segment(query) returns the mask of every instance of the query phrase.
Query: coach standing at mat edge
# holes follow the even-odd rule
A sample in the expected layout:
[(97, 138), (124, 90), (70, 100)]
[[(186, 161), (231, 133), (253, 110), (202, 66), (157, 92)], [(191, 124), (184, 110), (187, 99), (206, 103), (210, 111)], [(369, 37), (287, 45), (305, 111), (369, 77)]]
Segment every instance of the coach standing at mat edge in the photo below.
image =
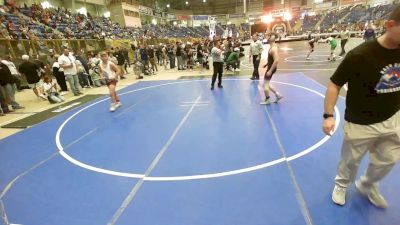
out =
[(262, 42), (258, 39), (258, 37), (257, 33), (252, 35), (253, 42), (250, 43), (249, 62), (252, 58), (253, 64), (253, 68), (254, 66), (252, 77), (249, 79), (254, 80), (259, 80), (259, 72), (258, 70), (261, 58), (261, 54), (263, 50)]
[(375, 206), (381, 208), (387, 208), (388, 204), (380, 192), (378, 184), (392, 169), (400, 158), (400, 5), (396, 6), (385, 23), (386, 33), (376, 39), (363, 43), (348, 53), (333, 75), (327, 89), (325, 100), (325, 110), (323, 124), (323, 132), (330, 135), (335, 126), (335, 121), (332, 117), (335, 104), (341, 88), (344, 84), (348, 83), (346, 102), (344, 130), (344, 138), (341, 153), (341, 158), (337, 170), (332, 198), (333, 202), (339, 205), (345, 205), (347, 187), (355, 181), (359, 165), (364, 155), (369, 153), (369, 165), (364, 175), (355, 184), (357, 191), (368, 199)]
[(211, 86), (211, 90), (214, 90), (215, 81), (216, 81), (218, 75), (218, 88), (223, 88), (222, 84), (223, 64), (223, 53), (224, 55), (223, 47), (220, 42), (219, 40), (218, 40), (214, 42), (214, 46), (211, 51), (213, 62), (213, 73)]

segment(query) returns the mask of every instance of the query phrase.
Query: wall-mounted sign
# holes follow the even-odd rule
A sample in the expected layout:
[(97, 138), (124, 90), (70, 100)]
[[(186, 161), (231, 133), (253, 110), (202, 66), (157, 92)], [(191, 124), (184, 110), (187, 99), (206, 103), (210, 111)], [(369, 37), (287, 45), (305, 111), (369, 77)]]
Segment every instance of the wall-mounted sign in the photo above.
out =
[(167, 14), (167, 19), (172, 20), (176, 20), (176, 15), (174, 14)]
[(195, 15), (191, 18), (193, 18), (193, 20), (208, 20), (209, 19), (208, 15)]
[(246, 16), (242, 13), (238, 13), (234, 14), (230, 14), (228, 15), (230, 19), (237, 18), (243, 18)]
[(187, 15), (177, 15), (177, 19), (180, 20), (188, 20), (189, 18), (189, 16)]
[(143, 14), (152, 15), (153, 15), (153, 9), (149, 8), (145, 6), (140, 5), (139, 8), (139, 12)]

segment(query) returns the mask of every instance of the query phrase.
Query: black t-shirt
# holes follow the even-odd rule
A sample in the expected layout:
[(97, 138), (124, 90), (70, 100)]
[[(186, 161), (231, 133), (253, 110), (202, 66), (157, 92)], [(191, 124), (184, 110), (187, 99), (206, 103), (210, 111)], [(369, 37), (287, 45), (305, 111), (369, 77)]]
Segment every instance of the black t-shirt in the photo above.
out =
[(202, 58), (203, 56), (203, 50), (201, 45), (199, 44), (198, 43), (197, 50), (197, 58)]
[(182, 48), (178, 45), (176, 49), (176, 56), (182, 56)]
[(15, 80), (14, 76), (12, 76), (11, 72), (8, 67), (8, 66), (2, 63), (0, 63), (0, 85), (2, 85), (3, 86), (7, 84), (11, 84), (15, 83), (16, 80)]
[(167, 52), (169, 55), (173, 55), (175, 53), (173, 51), (175, 50), (171, 47), (168, 47), (167, 50)]
[(125, 57), (124, 57), (122, 52), (120, 51), (116, 52), (114, 55), (117, 59), (118, 65), (122, 66), (125, 62)]
[(151, 49), (151, 47), (148, 51), (149, 58), (152, 59), (154, 58), (154, 49)]
[(34, 59), (34, 63), (35, 63), (41, 67), (39, 68), (45, 69), (45, 65), (42, 61), (38, 59)]
[(400, 49), (392, 50), (384, 48), (376, 40), (368, 42), (365, 42), (348, 53), (331, 78), (330, 78), (333, 83), (339, 86), (343, 86), (347, 81), (348, 85), (348, 90), (346, 100), (345, 120), (353, 123), (365, 125), (381, 122), (388, 119), (400, 110)]
[(29, 84), (33, 84), (39, 82), (40, 78), (38, 74), (39, 69), (40, 71), (40, 67), (38, 64), (28, 61), (24, 61), (19, 67), (19, 72), (25, 75)]
[(141, 59), (144, 60), (148, 60), (149, 58), (147, 49), (145, 49), (141, 48), (140, 51)]
[(162, 49), (160, 45), (156, 50), (156, 54), (157, 56), (161, 56), (162, 54)]

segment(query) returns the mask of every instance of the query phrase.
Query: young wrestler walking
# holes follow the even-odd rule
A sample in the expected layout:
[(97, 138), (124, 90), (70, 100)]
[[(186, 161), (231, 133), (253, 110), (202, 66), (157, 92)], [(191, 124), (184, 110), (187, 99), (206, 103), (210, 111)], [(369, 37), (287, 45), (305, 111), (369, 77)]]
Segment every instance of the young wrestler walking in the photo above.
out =
[(122, 104), (115, 90), (116, 89), (116, 85), (118, 81), (118, 76), (121, 76), (121, 70), (118, 68), (119, 67), (109, 60), (109, 57), (107, 52), (101, 52), (100, 55), (101, 61), (102, 61), (99, 66), (101, 74), (104, 78), (108, 87), (111, 99), (111, 104), (109, 109), (112, 113), (113, 112), (119, 107), (123, 105)]

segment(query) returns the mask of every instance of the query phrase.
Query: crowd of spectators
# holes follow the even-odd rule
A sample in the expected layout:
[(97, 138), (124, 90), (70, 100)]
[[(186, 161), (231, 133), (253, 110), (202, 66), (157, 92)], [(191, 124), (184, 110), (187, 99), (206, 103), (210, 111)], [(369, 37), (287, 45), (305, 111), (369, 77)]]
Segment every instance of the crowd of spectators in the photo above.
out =
[[(44, 9), (40, 4), (26, 5), (19, 7), (11, 3), (14, 1), (6, 1), (7, 4), (0, 6), (0, 38), (13, 39), (26, 39), (30, 40), (45, 39), (120, 39), (143, 38), (204, 38), (209, 36), (209, 32), (208, 27), (203, 26), (193, 27), (185, 27), (170, 25), (162, 25), (146, 24), (141, 27), (123, 27), (107, 18), (103, 17), (94, 17), (89, 13), (85, 15), (77, 13), (73, 13), (69, 10), (65, 8), (50, 8)], [(394, 6), (392, 3), (388, 5), (379, 5), (374, 7), (359, 5), (324, 11), (312, 16), (305, 15), (299, 31), (304, 33), (309, 31), (328, 32), (336, 27), (343, 26), (354, 29), (363, 29), (366, 23), (372, 21), (385, 19)], [(239, 26), (233, 24), (227, 25), (216, 24), (216, 34), (219, 36), (245, 37), (250, 35), (250, 27), (248, 23), (244, 23)], [(291, 26), (294, 26), (299, 17), (294, 17), (290, 22)]]
[[(14, 59), (10, 56), (0, 57), (0, 102), (1, 104), (0, 115), (4, 115), (19, 109), (24, 108), (15, 99), (16, 94), (23, 89), (32, 89), (34, 93), (39, 101), (44, 100), (54, 103), (59, 103), (73, 95), (78, 96), (85, 93), (86, 89), (91, 88), (100, 87), (106, 84), (105, 80), (98, 68), (100, 60), (99, 52), (107, 49), (96, 49), (96, 51), (89, 51), (82, 49), (76, 52), (72, 52), (70, 47), (66, 46), (62, 46), (62, 51), (57, 53), (55, 49), (50, 49), (46, 58), (32, 57), (28, 55), (23, 55), (22, 59)], [(205, 38), (195, 43), (191, 43), (180, 41), (168, 44), (161, 43), (154, 45), (149, 45), (132, 41), (130, 48), (122, 47), (116, 47), (107, 50), (111, 61), (123, 71), (121, 79), (124, 79), (130, 69), (135, 74), (137, 79), (143, 78), (143, 75), (156, 75), (161, 66), (165, 70), (175, 70), (182, 71), (199, 69), (201, 73), (209, 68), (209, 55), (214, 43), (207, 38)], [(223, 42), (225, 49), (225, 60), (228, 60), (231, 53), (240, 54), (234, 49), (239, 49), (242, 56), (244, 50), (239, 39), (227, 37)], [(240, 67), (239, 61), (229, 62), (237, 71)], [(233, 69), (228, 66), (227, 69)]]
[[(316, 32), (327, 33), (337, 31), (345, 27), (352, 31), (364, 31), (367, 25), (368, 24), (372, 24), (378, 29), (380, 29), (383, 21), (385, 20), (395, 6), (395, 4), (388, 4), (386, 5), (378, 5), (374, 7), (362, 5), (351, 6), (345, 7), (339, 10), (337, 9), (331, 9), (312, 16), (305, 16), (303, 21), (303, 25), (301, 29), (302, 33), (309, 32)], [(316, 25), (320, 22), (319, 26)]]
[[(0, 38), (23, 39), (43, 38), (44, 39), (118, 39), (141, 38), (181, 38), (186, 37), (200, 38), (209, 36), (208, 27), (201, 26), (197, 27), (185, 27), (170, 25), (160, 25), (146, 24), (141, 27), (123, 27), (117, 23), (113, 22), (110, 18), (100, 17), (95, 18), (89, 13), (85, 15), (77, 13), (73, 13), (69, 10), (65, 8), (49, 8), (45, 9), (39, 4), (33, 4), (29, 7), (25, 3), (23, 7), (11, 6), (4, 5), (0, 7), (0, 22), (5, 29), (0, 30)], [(217, 35), (222, 35), (227, 31), (233, 35), (243, 31), (243, 25), (238, 28), (233, 24), (227, 27), (217, 26)]]

